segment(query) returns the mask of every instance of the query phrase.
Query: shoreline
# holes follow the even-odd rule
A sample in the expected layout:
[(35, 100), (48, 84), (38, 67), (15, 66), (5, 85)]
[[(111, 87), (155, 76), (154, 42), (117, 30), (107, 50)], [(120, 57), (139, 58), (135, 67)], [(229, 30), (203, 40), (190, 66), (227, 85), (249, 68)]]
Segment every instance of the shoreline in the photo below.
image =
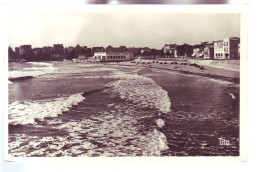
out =
[[(95, 63), (98, 66), (105, 66), (109, 65), (122, 66), (127, 66), (142, 67), (160, 69), (164, 70), (182, 72), (180, 73), (187, 74), (196, 75), (206, 77), (217, 79), (219, 79), (231, 82), (238, 84), (240, 83), (240, 73), (241, 72), (232, 70), (214, 67), (209, 66), (205, 65), (201, 65), (205, 68), (204, 70), (200, 70), (199, 68), (193, 66), (176, 64), (163, 64), (155, 63), (145, 64), (126, 62), (122, 62), (118, 63), (114, 62), (110, 62), (106, 63)], [(10, 79), (14, 81), (19, 79)], [(91, 63), (91, 64), (95, 64), (93, 63)], [(85, 64), (87, 63), (82, 63)]]
[(150, 63), (151, 67), (146, 64), (145, 65), (141, 64), (133, 64), (129, 62), (125, 62), (123, 63), (115, 64), (117, 63), (107, 64), (106, 65), (128, 66), (145, 67), (149, 68), (153, 68), (171, 71), (175, 71), (180, 72), (184, 74), (198, 75), (200, 76), (212, 78), (219, 79), (235, 83), (239, 84), (240, 82), (240, 72), (219, 68), (207, 66), (204, 65), (205, 70), (201, 70), (193, 66), (186, 65), (182, 65), (164, 64), (158, 64)]

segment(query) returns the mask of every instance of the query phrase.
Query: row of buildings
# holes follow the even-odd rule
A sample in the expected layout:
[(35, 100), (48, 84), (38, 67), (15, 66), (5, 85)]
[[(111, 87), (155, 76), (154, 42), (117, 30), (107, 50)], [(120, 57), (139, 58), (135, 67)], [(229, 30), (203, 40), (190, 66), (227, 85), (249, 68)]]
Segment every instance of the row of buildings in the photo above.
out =
[(201, 42), (201, 44), (195, 45), (191, 45), (185, 44), (181, 45), (173, 44), (166, 44), (159, 50), (146, 47), (131, 47), (127, 48), (126, 46), (114, 47), (110, 45), (106, 48), (102, 47), (94, 47), (90, 48), (86, 46), (82, 46), (78, 45), (74, 47), (72, 46), (64, 47), (63, 44), (55, 44), (52, 46), (48, 46), (32, 48), (32, 45), (23, 45), (19, 47), (15, 47), (14, 52), (9, 46), (9, 58), (11, 53), (15, 57), (20, 57), (25, 58), (31, 56), (30, 60), (40, 57), (44, 58), (48, 56), (48, 59), (37, 59), (40, 60), (47, 60), (70, 59), (76, 59), (76, 61), (88, 60), (103, 61), (118, 61), (131, 60), (137, 57), (148, 58), (152, 59), (159, 58), (174, 58), (179, 56), (183, 56), (192, 58), (209, 59), (240, 59), (240, 38), (236, 37), (231, 37), (226, 39), (210, 42)]
[[(39, 48), (40, 47), (32, 48), (32, 45), (23, 45), (19, 47), (15, 47), (14, 53), (18, 55), (28, 55), (32, 54), (35, 55), (48, 54), (46, 55), (53, 54), (60, 54), (60, 55), (68, 53), (82, 54), (83, 53), (87, 54), (88, 52), (90, 55), (91, 51), (91, 48), (89, 48), (86, 46), (82, 46), (78, 45), (75, 47), (70, 46), (68, 47), (64, 47), (63, 44), (55, 44), (52, 46), (46, 46)], [(100, 51), (98, 48), (97, 51)], [(94, 49), (98, 47), (93, 48)]]
[(236, 37), (231, 37), (223, 40), (219, 40), (211, 42), (212, 43), (203, 42), (195, 48), (193, 50), (192, 58), (196, 58), (213, 59), (240, 59), (240, 38)]

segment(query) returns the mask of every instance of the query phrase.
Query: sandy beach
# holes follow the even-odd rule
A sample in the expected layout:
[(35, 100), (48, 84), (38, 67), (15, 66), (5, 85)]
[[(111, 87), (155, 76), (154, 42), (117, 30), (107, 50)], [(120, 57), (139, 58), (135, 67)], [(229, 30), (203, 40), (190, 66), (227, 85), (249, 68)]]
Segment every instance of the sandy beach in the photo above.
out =
[(185, 65), (175, 64), (161, 64), (157, 63), (145, 64), (136, 63), (124, 62), (125, 63), (120, 63), (117, 65), (124, 66), (137, 66), (142, 67), (155, 68), (167, 70), (178, 71), (189, 74), (193, 74), (203, 76), (221, 79), (226, 80), (237, 83), (239, 83), (240, 76), (240, 72), (221, 68), (206, 66), (204, 64), (204, 70), (200, 70), (200, 69), (194, 66)]

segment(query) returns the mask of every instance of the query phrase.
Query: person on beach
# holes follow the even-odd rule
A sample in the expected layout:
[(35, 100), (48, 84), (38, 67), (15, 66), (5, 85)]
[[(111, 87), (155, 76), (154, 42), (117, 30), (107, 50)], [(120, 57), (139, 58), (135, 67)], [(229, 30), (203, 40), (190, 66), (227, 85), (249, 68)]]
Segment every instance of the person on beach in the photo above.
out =
[(205, 71), (205, 69), (202, 65), (200, 68), (200, 69), (202, 73), (204, 69)]

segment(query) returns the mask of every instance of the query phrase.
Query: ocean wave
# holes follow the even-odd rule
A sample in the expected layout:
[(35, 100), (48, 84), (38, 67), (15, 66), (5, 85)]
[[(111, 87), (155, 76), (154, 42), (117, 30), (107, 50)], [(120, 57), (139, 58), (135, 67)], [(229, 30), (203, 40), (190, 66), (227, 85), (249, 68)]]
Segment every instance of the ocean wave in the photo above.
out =
[(168, 95), (168, 92), (164, 90), (151, 79), (146, 77), (140, 76), (136, 74), (127, 74), (123, 72), (116, 72), (118, 73), (111, 74), (110, 77), (113, 78), (120, 78), (120, 79), (114, 82), (108, 84), (108, 86), (112, 88), (112, 92), (117, 93), (119, 93), (120, 97), (121, 98), (127, 100), (133, 101), (134, 103), (139, 105), (142, 107), (148, 107), (155, 108), (164, 113), (167, 113), (171, 111), (170, 109), (171, 105), (170, 99)]
[(167, 140), (165, 135), (161, 132), (156, 129), (153, 129), (147, 136), (149, 143), (147, 145), (146, 149), (143, 154), (145, 156), (160, 156), (162, 152), (170, 148), (168, 147), (167, 143)]
[(66, 97), (62, 97), (54, 99), (41, 101), (16, 101), (11, 104), (8, 106), (9, 120), (9, 124), (15, 124), (13, 125), (22, 124), (20, 125), (29, 124), (36, 124), (36, 120), (40, 120), (41, 121), (45, 119), (43, 118), (50, 117), (56, 117), (66, 111), (69, 111), (69, 108), (80, 103), (81, 102), (85, 99), (82, 95), (83, 94), (76, 94)]
[(40, 66), (52, 66), (54, 64), (43, 62), (27, 62), (27, 63)]
[(50, 73), (53, 73), (57, 71), (57, 68), (53, 67), (53, 64), (48, 63), (36, 62), (27, 62), (35, 65), (39, 65), (39, 67), (35, 67), (25, 68), (24, 69), (20, 71), (16, 70), (10, 71), (8, 73), (8, 78), (11, 80), (13, 80), (21, 78), (37, 77), (38, 76)]
[(38, 76), (44, 74), (43, 72), (39, 71), (33, 71), (35, 72), (27, 71), (9, 71), (8, 76), (8, 78), (9, 80), (13, 80), (21, 78), (37, 77)]

